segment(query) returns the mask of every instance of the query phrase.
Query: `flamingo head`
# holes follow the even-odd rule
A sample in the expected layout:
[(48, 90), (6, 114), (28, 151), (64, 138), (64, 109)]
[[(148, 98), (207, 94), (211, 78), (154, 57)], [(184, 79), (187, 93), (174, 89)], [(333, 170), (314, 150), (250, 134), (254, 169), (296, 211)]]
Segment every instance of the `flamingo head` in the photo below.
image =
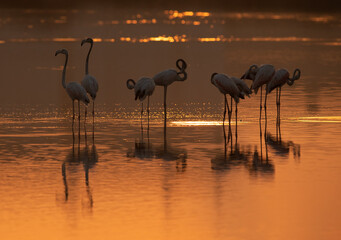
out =
[(89, 38), (82, 40), (81, 45), (82, 47), (84, 43), (88, 43), (93, 44), (93, 39), (92, 38)]
[(136, 83), (135, 82), (133, 79), (128, 79), (126, 83), (127, 87), (127, 88), (131, 90), (132, 89), (134, 89)]
[(58, 50), (55, 52), (55, 56), (57, 56), (59, 54), (63, 54), (68, 55), (68, 51), (65, 49), (60, 49), (62, 50)]
[(212, 74), (211, 77), (211, 83), (214, 84), (213, 78), (215, 78), (213, 77), (219, 73), (217, 73), (216, 72)]
[(245, 75), (242, 75), (241, 79), (243, 79), (254, 80), (257, 72), (258, 70), (258, 66), (256, 65), (251, 65), (249, 69), (243, 74)]
[(295, 69), (294, 74), (293, 72), (293, 77), (288, 79), (287, 82), (288, 85), (291, 86), (293, 85), (295, 81), (299, 79), (301, 75), (301, 73), (300, 69)]

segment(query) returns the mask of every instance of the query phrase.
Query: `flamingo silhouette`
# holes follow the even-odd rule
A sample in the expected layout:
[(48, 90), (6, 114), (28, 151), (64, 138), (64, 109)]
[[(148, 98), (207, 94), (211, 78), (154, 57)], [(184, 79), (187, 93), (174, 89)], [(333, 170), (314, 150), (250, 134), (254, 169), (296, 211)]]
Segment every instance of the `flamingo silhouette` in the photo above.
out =
[[(271, 80), (275, 73), (275, 69), (273, 65), (268, 64), (264, 64), (259, 67), (256, 65), (251, 65), (249, 69), (246, 72), (241, 78), (242, 79), (248, 79), (253, 80), (253, 82), (251, 86), (251, 90), (254, 90), (255, 94), (257, 94), (259, 88), (261, 89), (260, 104), (260, 118), (261, 120), (262, 102), (262, 88), (264, 84), (268, 84)], [(264, 109), (266, 110), (267, 92), (265, 95)]]
[[(226, 105), (228, 110), (229, 124), (231, 120), (232, 108), (232, 103), (233, 105), (232, 98), (237, 103), (235, 104), (239, 103), (239, 98), (245, 99), (243, 94), (239, 89), (235, 81), (226, 75), (225, 74), (213, 73), (211, 76), (211, 83), (218, 88), (218, 90), (224, 95), (224, 99), (225, 103), (224, 106), (224, 110), (223, 125), (225, 121), (226, 111)], [(231, 97), (231, 110), (230, 110), (226, 96), (228, 93)]]
[(155, 83), (153, 79), (146, 77), (141, 77), (137, 82), (137, 83), (132, 79), (128, 79), (126, 83), (128, 89), (134, 89), (135, 95), (135, 100), (139, 99), (141, 102), (142, 109), (141, 110), (141, 125), (142, 123), (143, 105), (143, 101), (147, 96), (148, 98), (147, 104), (148, 122), (148, 130), (149, 128), (149, 112), (150, 114), (149, 105), (149, 97), (153, 94), (155, 87)]
[[(249, 97), (252, 92), (247, 85), (242, 79), (234, 77), (231, 77), (231, 78), (237, 86), (243, 96), (245, 96), (245, 95)], [(236, 116), (236, 128), (237, 126), (237, 115), (238, 109), (237, 107), (238, 105), (236, 101), (236, 108), (235, 112)], [(231, 104), (232, 106), (232, 103)]]
[[(154, 80), (156, 85), (160, 86), (164, 86), (164, 119), (165, 119), (164, 123), (166, 126), (167, 112), (166, 101), (167, 91), (167, 87), (175, 81), (185, 81), (187, 78), (187, 74), (185, 70), (186, 70), (187, 66), (186, 62), (182, 59), (178, 59), (176, 62), (176, 65), (179, 70), (179, 71), (172, 69), (165, 70), (157, 74), (153, 77)], [(183, 77), (180, 76), (183, 75)], [(181, 62), (181, 67), (180, 65)]]
[[(86, 38), (88, 39), (84, 39), (81, 43), (81, 46), (86, 43), (90, 43), (90, 47), (87, 56), (85, 66), (85, 75), (81, 83), (84, 88), (86, 91), (91, 97), (93, 101), (93, 113), (92, 111), (93, 117), (93, 121), (94, 119), (94, 115), (95, 101), (98, 90), (98, 84), (97, 80), (93, 76), (89, 74), (88, 67), (89, 58), (93, 45), (93, 39), (91, 38)], [(85, 118), (86, 118), (87, 112), (86, 110), (85, 114)]]
[(286, 83), (291, 87), (294, 83), (296, 79), (297, 81), (300, 77), (301, 73), (300, 69), (295, 69), (292, 78), (290, 78), (289, 72), (285, 69), (278, 69), (275, 73), (275, 74), (271, 80), (268, 84), (266, 88), (266, 93), (268, 94), (275, 89), (276, 89), (276, 100), (277, 110), (277, 114), (279, 114), (280, 108), (280, 102), (281, 90), (282, 86)]
[(66, 49), (56, 50), (55, 57), (59, 54), (64, 54), (66, 57), (64, 66), (62, 74), (62, 85), (72, 100), (73, 104), (73, 122), (75, 117), (74, 104), (74, 100), (78, 100), (79, 120), (80, 122), (80, 101), (81, 101), (87, 106), (90, 101), (87, 95), (86, 90), (82, 87), (80, 83), (76, 82), (70, 82), (66, 85), (65, 79), (67, 63), (68, 63), (68, 52)]

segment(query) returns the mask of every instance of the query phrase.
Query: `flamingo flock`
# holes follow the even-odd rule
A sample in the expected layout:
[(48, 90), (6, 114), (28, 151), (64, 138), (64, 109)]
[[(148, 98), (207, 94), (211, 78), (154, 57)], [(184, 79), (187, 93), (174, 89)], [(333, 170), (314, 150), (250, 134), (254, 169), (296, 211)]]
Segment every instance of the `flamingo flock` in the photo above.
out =
[[(260, 121), (263, 106), (266, 113), (267, 97), (275, 88), (276, 90), (277, 117), (280, 113), (280, 106), (281, 88), (287, 83), (290, 87), (301, 77), (301, 71), (297, 67), (294, 71), (291, 78), (287, 69), (281, 68), (276, 70), (274, 66), (270, 64), (264, 64), (259, 66), (254, 64), (250, 66), (240, 78), (232, 77), (222, 73), (213, 73), (211, 76), (211, 82), (224, 96), (223, 126), (226, 118), (226, 111), (228, 114), (229, 125), (231, 123), (233, 99), (236, 107), (235, 112), (235, 118), (237, 123), (238, 104), (240, 100), (245, 98), (245, 96), (250, 97), (253, 91), (256, 95), (260, 87)], [(136, 82), (132, 79), (127, 79), (126, 84), (127, 88), (131, 90), (134, 88), (135, 100), (139, 99), (141, 103), (141, 126), (142, 128), (143, 102), (147, 97), (148, 128), (149, 130), (149, 98), (153, 93), (156, 86), (164, 86), (164, 123), (166, 127), (167, 113), (167, 90), (168, 86), (177, 81), (185, 81), (188, 75), (186, 71), (187, 67), (186, 61), (179, 58), (176, 62), (177, 69), (169, 69), (159, 72), (152, 77), (142, 77)], [(89, 96), (91, 97), (93, 104), (92, 114), (94, 123), (95, 109), (95, 101), (99, 87), (98, 83), (95, 77), (89, 74), (89, 59), (93, 46), (93, 38), (87, 38), (81, 41), (81, 47), (86, 43), (90, 44), (85, 63), (85, 75), (81, 83), (73, 82), (66, 83), (65, 77), (68, 60), (68, 51), (64, 49), (56, 51), (55, 56), (62, 54), (66, 56), (62, 74), (62, 85), (71, 99), (73, 104), (73, 121), (75, 118), (74, 101), (78, 100), (78, 118), (80, 122), (80, 102), (85, 103), (85, 123), (87, 114), (87, 107), (90, 102)], [(262, 105), (263, 87), (265, 84), (265, 90), (264, 105)], [(250, 88), (244, 80), (252, 80)], [(231, 108), (229, 105), (227, 95), (231, 96)]]

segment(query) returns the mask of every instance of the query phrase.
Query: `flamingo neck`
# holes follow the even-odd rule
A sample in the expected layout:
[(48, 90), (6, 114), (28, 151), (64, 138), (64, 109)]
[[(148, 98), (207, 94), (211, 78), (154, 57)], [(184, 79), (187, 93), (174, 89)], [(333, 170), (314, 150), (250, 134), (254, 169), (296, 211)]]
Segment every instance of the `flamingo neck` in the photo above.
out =
[(64, 66), (62, 74), (62, 84), (65, 89), (66, 87), (66, 79), (65, 81), (66, 75), (66, 69), (68, 61), (68, 55), (66, 55), (65, 63)]
[(92, 41), (90, 44), (91, 44), (87, 55), (85, 69), (85, 74), (88, 75), (89, 74), (88, 67), (89, 58), (93, 45)]

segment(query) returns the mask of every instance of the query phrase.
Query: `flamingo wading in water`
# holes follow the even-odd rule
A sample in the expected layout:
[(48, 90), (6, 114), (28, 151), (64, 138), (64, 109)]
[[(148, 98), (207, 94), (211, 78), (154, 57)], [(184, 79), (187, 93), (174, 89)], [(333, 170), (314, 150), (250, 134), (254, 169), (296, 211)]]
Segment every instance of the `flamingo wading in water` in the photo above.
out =
[[(233, 98), (236, 103), (236, 113), (237, 111), (237, 105), (239, 102), (239, 98), (240, 98), (244, 99), (244, 95), (242, 91), (240, 91), (240, 90), (235, 82), (239, 80), (234, 80), (226, 75), (225, 74), (213, 73), (211, 76), (211, 83), (218, 88), (218, 89), (224, 96), (224, 110), (223, 123), (224, 125), (226, 114), (226, 106), (228, 110), (229, 124), (231, 120), (232, 108), (232, 104), (233, 104), (232, 100)], [(228, 93), (231, 97), (231, 110), (230, 110), (226, 96)], [(237, 117), (236, 120), (237, 122)]]
[[(187, 74), (185, 70), (186, 70), (187, 66), (186, 62), (182, 59), (178, 59), (176, 62), (176, 65), (179, 70), (179, 71), (172, 69), (165, 70), (157, 74), (153, 77), (154, 80), (156, 85), (160, 86), (164, 86), (164, 114), (165, 124), (166, 126), (167, 112), (166, 101), (167, 91), (167, 87), (172, 83), (175, 81), (185, 81), (187, 78)], [(181, 67), (180, 65), (181, 62)]]
[(148, 130), (149, 128), (149, 112), (150, 114), (149, 105), (149, 97), (153, 94), (155, 87), (155, 83), (153, 79), (146, 77), (141, 77), (137, 82), (137, 83), (132, 79), (128, 79), (126, 83), (128, 89), (134, 89), (135, 95), (135, 100), (139, 99), (141, 102), (142, 109), (141, 110), (141, 121), (142, 123), (143, 105), (143, 101), (147, 96), (148, 98), (147, 104), (148, 122)]
[(289, 73), (286, 69), (280, 69), (276, 70), (275, 74), (271, 80), (268, 84), (266, 89), (266, 93), (268, 94), (275, 89), (276, 89), (276, 96), (277, 114), (278, 114), (280, 110), (280, 102), (281, 90), (282, 86), (286, 83), (290, 86), (294, 85), (295, 80), (297, 80), (300, 78), (301, 72), (298, 68), (294, 70), (293, 76), (291, 79)]
[[(84, 39), (81, 43), (81, 46), (86, 43), (90, 43), (90, 47), (87, 56), (85, 66), (85, 75), (81, 83), (84, 88), (89, 95), (91, 96), (93, 103), (93, 112), (92, 110), (93, 117), (93, 121), (94, 119), (94, 115), (95, 101), (98, 90), (98, 84), (97, 80), (93, 76), (89, 74), (88, 67), (89, 58), (93, 45), (93, 39), (91, 38), (86, 38), (88, 39)], [(85, 118), (86, 118), (87, 112), (86, 110), (85, 114)]]
[(80, 83), (76, 82), (70, 82), (66, 85), (65, 79), (67, 63), (68, 63), (68, 52), (66, 49), (56, 50), (55, 57), (59, 54), (64, 54), (66, 57), (64, 66), (62, 74), (62, 85), (72, 100), (73, 104), (73, 121), (75, 117), (74, 104), (74, 100), (78, 100), (79, 120), (80, 122), (80, 101), (81, 101), (87, 106), (90, 101), (87, 95), (86, 90), (82, 87)]
[[(242, 79), (248, 79), (253, 81), (252, 85), (251, 86), (251, 90), (254, 90), (255, 94), (257, 94), (259, 88), (261, 89), (260, 104), (260, 118), (261, 120), (262, 102), (262, 88), (264, 84), (268, 84), (271, 80), (275, 73), (275, 69), (273, 65), (268, 64), (264, 64), (259, 67), (256, 65), (251, 65), (250, 67), (246, 72), (241, 78)], [(264, 109), (266, 110), (267, 92), (265, 95)]]

